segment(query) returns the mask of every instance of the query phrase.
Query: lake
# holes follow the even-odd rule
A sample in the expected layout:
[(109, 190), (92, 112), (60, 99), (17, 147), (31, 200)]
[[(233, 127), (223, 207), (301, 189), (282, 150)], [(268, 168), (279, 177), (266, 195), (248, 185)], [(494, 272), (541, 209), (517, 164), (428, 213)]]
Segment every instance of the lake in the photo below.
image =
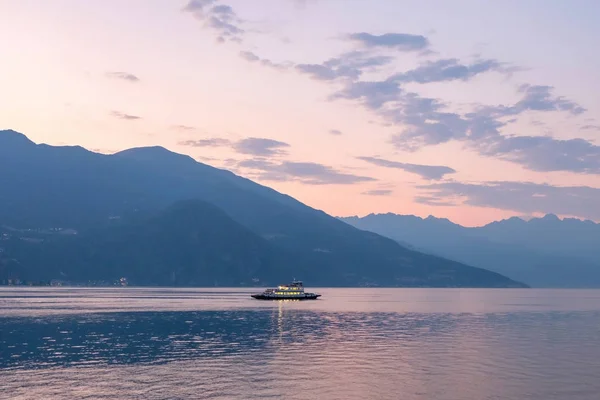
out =
[(306, 289), (323, 294), (321, 300), (273, 302), (254, 300), (248, 296), (254, 289), (72, 288), (24, 288), (0, 287), (0, 399), (404, 399), (478, 400), (485, 399), (598, 399), (600, 387), (600, 290), (476, 289)]

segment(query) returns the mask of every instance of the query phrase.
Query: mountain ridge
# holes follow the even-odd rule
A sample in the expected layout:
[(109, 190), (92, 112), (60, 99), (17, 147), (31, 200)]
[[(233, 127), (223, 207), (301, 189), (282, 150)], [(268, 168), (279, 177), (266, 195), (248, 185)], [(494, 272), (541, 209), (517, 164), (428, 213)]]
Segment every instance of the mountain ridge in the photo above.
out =
[(534, 217), (527, 219), (517, 216), (506, 218), (489, 222), (483, 225), (471, 226), (465, 226), (444, 217), (437, 217), (431, 214), (426, 217), (410, 214), (402, 214), (390, 212), (386, 212), (384, 213), (369, 213), (362, 216), (357, 215), (343, 216), (337, 216), (335, 217), (341, 220), (362, 219), (369, 217), (388, 216), (406, 217), (424, 220), (442, 221), (468, 229), (483, 228), (492, 225), (507, 223), (511, 221), (519, 221), (519, 223), (526, 223), (537, 220), (554, 220), (589, 224), (596, 225), (600, 225), (600, 223), (589, 219), (570, 217), (565, 217), (561, 218), (553, 213), (548, 213), (540, 217)]
[[(299, 265), (292, 260), (300, 259), (310, 269), (305, 272), (316, 279), (323, 275), (322, 284), (349, 286), (365, 285), (450, 287), (459, 286), (482, 287), (520, 287), (525, 286), (499, 274), (408, 249), (385, 237), (357, 229), (323, 212), (305, 205), (293, 198), (224, 170), (218, 169), (159, 147), (132, 149), (110, 155), (99, 154), (83, 149), (38, 145), (32, 143), (26, 146), (3, 146), (0, 150), (0, 184), (11, 189), (0, 196), (0, 224), (22, 228), (36, 229), (41, 227), (72, 228), (81, 232), (105, 229), (116, 221), (132, 222), (146, 221), (174, 204), (184, 200), (197, 199), (216, 206), (229, 218), (268, 242), (292, 264)], [(181, 251), (190, 251), (189, 246), (181, 244)], [(232, 242), (230, 251), (238, 251)]]
[(359, 228), (378, 233), (398, 241), (408, 243), (420, 251), (474, 265), (508, 275), (536, 287), (600, 287), (600, 225), (592, 221), (572, 218), (560, 218), (552, 214), (526, 221), (517, 217), (497, 221), (478, 227), (465, 227), (445, 219), (427, 218), (390, 213), (378, 214), (372, 213), (362, 217), (339, 218)]

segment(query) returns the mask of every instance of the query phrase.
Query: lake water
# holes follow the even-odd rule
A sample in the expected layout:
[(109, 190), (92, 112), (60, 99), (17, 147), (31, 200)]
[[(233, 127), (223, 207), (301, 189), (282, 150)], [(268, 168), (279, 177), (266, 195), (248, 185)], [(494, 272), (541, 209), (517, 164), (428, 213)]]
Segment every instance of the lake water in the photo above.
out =
[(324, 296), (318, 301), (267, 302), (250, 299), (248, 289), (167, 289), (139, 288), (89, 289), (57, 288), (0, 288), (0, 399), (308, 399), (454, 399), (458, 400), (507, 399), (600, 399), (600, 290), (318, 289)]

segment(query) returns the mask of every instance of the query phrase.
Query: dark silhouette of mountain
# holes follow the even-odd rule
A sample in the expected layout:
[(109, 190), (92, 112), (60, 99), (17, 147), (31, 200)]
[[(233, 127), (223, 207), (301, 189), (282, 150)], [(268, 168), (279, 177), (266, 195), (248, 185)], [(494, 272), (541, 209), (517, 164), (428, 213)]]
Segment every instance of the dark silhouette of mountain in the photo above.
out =
[(398, 241), (410, 243), (418, 250), (488, 269), (507, 275), (536, 287), (600, 287), (600, 225), (593, 222), (574, 219), (560, 219), (552, 214), (526, 221), (515, 217), (474, 228), (463, 227), (448, 220), (429, 217), (424, 219), (409, 215), (385, 214), (371, 214), (362, 218), (352, 217), (340, 219), (358, 228), (378, 233)]
[[(96, 154), (79, 147), (58, 147), (35, 144), (15, 131), (0, 131), (0, 186), (6, 189), (0, 193), (0, 222), (11, 239), (2, 242), (5, 270), (27, 271), (28, 279), (59, 274), (82, 278), (93, 276), (116, 279), (125, 271), (131, 274), (132, 283), (166, 285), (233, 284), (245, 282), (254, 277), (263, 282), (300, 276), (312, 285), (455, 286), (490, 287), (523, 286), (499, 274), (410, 250), (387, 238), (354, 228), (322, 212), (306, 206), (292, 198), (223, 170), (217, 169), (159, 147), (130, 149), (113, 155)], [(47, 235), (48, 228), (70, 228), (80, 231), (78, 235)], [(196, 198), (206, 203), (197, 203), (173, 204)], [(190, 237), (212, 239), (192, 241)]]
[[(52, 235), (42, 242), (18, 240), (12, 247), (12, 258), (19, 259), (26, 268), (21, 275), (23, 280), (49, 280), (59, 277), (64, 280), (75, 282), (100, 281), (112, 282), (124, 276), (130, 281), (143, 285), (202, 286), (251, 284), (254, 277), (273, 277), (281, 279), (288, 277), (291, 273), (288, 264), (281, 264), (285, 259), (283, 253), (272, 247), (267, 241), (231, 219), (219, 208), (200, 200), (180, 202), (148, 218), (91, 229), (77, 235)], [(38, 265), (44, 265), (43, 270), (38, 269)]]
[(559, 219), (556, 215), (548, 214), (541, 218), (534, 218), (528, 221), (517, 218), (512, 218), (488, 224), (475, 230), (479, 235), (487, 237), (496, 242), (510, 244), (522, 244), (537, 251), (546, 252), (551, 249), (553, 254), (568, 256), (576, 255), (591, 261), (600, 260), (600, 225), (588, 220), (582, 220), (571, 218)]

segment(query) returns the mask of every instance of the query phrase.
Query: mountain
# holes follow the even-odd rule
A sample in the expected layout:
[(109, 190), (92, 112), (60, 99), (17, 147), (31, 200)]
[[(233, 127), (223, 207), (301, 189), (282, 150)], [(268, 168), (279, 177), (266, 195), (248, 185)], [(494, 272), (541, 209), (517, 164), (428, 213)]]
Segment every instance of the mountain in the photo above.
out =
[(589, 220), (582, 220), (571, 218), (559, 219), (556, 215), (548, 214), (541, 218), (534, 218), (528, 221), (517, 218), (512, 218), (496, 222), (474, 229), (479, 235), (487, 237), (499, 243), (514, 244), (524, 244), (529, 248), (542, 252), (547, 252), (550, 248), (554, 254), (569, 256), (577, 255), (590, 261), (600, 260), (600, 225)]
[(593, 222), (574, 219), (560, 219), (552, 214), (526, 221), (516, 217), (475, 228), (468, 228), (453, 223), (448, 220), (431, 217), (421, 218), (409, 215), (389, 214), (371, 214), (362, 218), (354, 217), (340, 219), (358, 228), (377, 233), (401, 242), (409, 243), (417, 250), (444, 257), (504, 274), (535, 287), (600, 287), (600, 225)]
[[(21, 261), (27, 268), (22, 271), (22, 279), (26, 281), (60, 279), (74, 282), (109, 281), (124, 277), (143, 286), (161, 283), (176, 286), (201, 286), (250, 284), (253, 278), (259, 276), (275, 276), (282, 280), (291, 273), (290, 269), (276, 267), (284, 257), (264, 239), (234, 221), (218, 208), (201, 200), (181, 201), (147, 218), (89, 230), (78, 235), (49, 235), (42, 241), (32, 241), (32, 232), (28, 241), (16, 239), (10, 249), (10, 257)], [(44, 268), (40, 270), (37, 266), (42, 264)]]
[[(218, 279), (220, 285), (247, 282), (250, 277), (269, 283), (285, 278), (300, 277), (312, 285), (353, 286), (357, 285), (450, 287), (448, 286), (519, 287), (523, 285), (499, 274), (407, 249), (394, 241), (373, 233), (362, 231), (280, 193), (224, 170), (217, 169), (159, 147), (137, 148), (110, 155), (97, 154), (79, 147), (37, 145), (15, 131), (0, 131), (0, 187), (5, 188), (0, 193), (0, 225), (7, 240), (0, 241), (0, 273), (26, 273), (29, 279), (66, 274), (83, 279), (93, 272), (105, 279), (118, 279), (124, 270), (136, 278), (132, 283), (162, 285), (203, 285)], [(223, 228), (213, 242), (184, 240), (190, 237), (205, 237)], [(195, 200), (204, 202), (191, 204), (181, 210), (181, 201)], [(224, 262), (218, 258), (232, 255), (232, 261)], [(182, 224), (188, 212), (191, 216), (188, 224)], [(231, 270), (227, 280), (222, 279), (225, 270)], [(154, 272), (144, 276), (144, 267)], [(62, 234), (77, 231), (77, 235)]]

